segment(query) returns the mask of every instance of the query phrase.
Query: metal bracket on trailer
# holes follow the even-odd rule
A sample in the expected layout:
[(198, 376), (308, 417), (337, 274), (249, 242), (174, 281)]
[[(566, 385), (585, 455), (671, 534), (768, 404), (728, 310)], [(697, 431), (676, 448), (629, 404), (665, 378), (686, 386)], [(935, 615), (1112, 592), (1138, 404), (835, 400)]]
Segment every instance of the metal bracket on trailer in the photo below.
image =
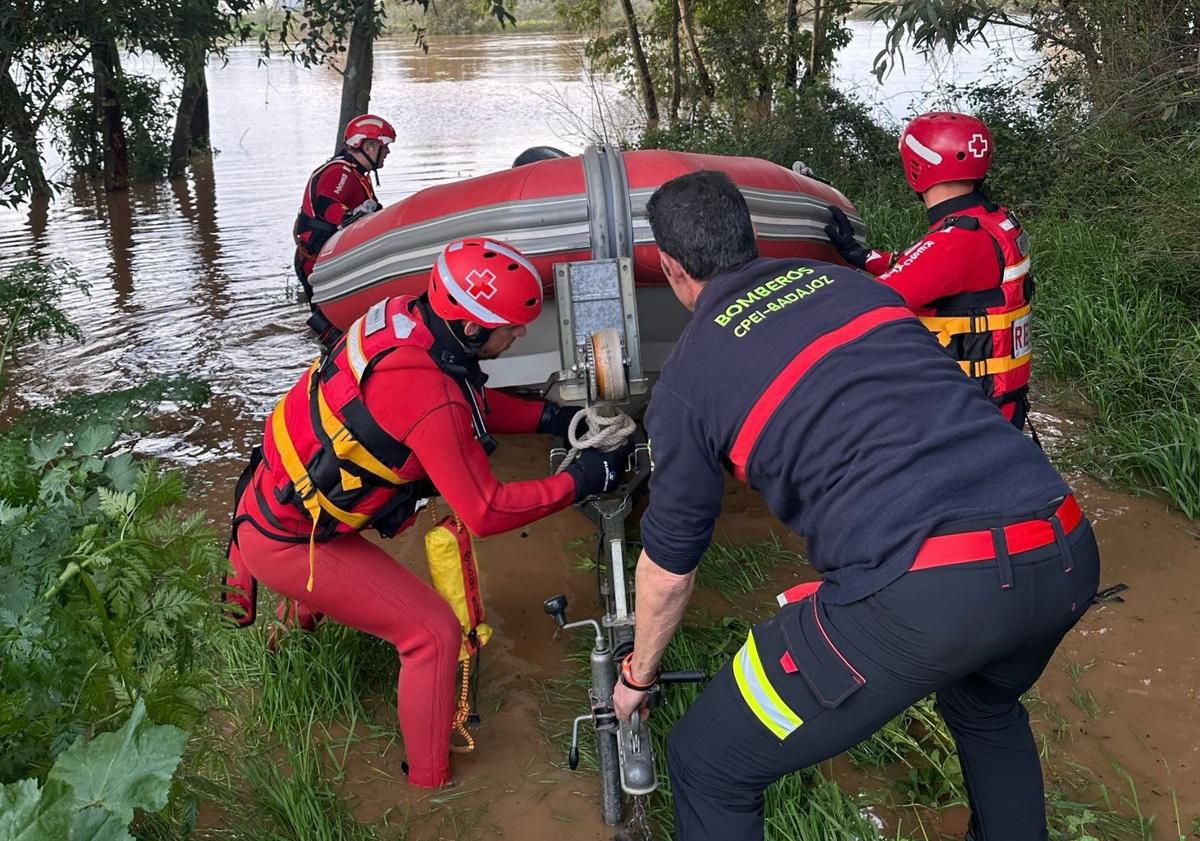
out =
[[(649, 384), (644, 373), (631, 258), (619, 258), (554, 264), (555, 289), (559, 318), (560, 371), (558, 378), (560, 396), (566, 402), (585, 402), (591, 405), (618, 405), (631, 396), (646, 394)], [(605, 389), (605, 383), (624, 380), (628, 388)]]

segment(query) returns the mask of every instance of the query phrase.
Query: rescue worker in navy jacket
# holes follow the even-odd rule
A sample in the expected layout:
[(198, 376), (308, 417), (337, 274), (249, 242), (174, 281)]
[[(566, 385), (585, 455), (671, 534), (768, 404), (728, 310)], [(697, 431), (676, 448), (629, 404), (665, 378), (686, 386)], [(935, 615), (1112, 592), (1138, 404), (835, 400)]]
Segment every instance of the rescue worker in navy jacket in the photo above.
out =
[(363, 217), (380, 209), (369, 175), (382, 167), (389, 153), (389, 145), (397, 139), (395, 129), (385, 120), (375, 115), (365, 114), (353, 118), (345, 129), (343, 150), (314, 171), (308, 181), (293, 231), (296, 248), (294, 268), (311, 306), (312, 289), (308, 279), (314, 267), (315, 261), (325, 243), (340, 229)]
[(838, 207), (830, 207), (834, 223), (824, 229), (847, 262), (870, 273), (899, 292), (965, 372), (979, 383), (984, 391), (1017, 428), (1023, 428), (1027, 418), (1031, 352), (1030, 303), (1033, 293), (1029, 240), (1012, 211), (994, 204), (980, 191), (993, 155), (994, 142), (987, 125), (973, 116), (951, 112), (931, 112), (916, 117), (900, 135), (900, 155), (906, 180), (926, 205), (930, 228), (925, 236), (901, 252), (881, 252), (860, 244), (847, 215)]
[(823, 580), (782, 594), (783, 610), (754, 628), (735, 658), (720, 671), (668, 737), (668, 759), (678, 838), (684, 841), (762, 839), (764, 789), (776, 779), (846, 750), (931, 692), (956, 741), (972, 810), (974, 841), (1036, 841), (1047, 837), (1041, 767), (1021, 695), (1034, 684), (1060, 641), (1087, 609), (1096, 592), (1100, 564), (1096, 541), (1070, 490), (1035, 444), (1003, 419), (975, 384), (965, 377), (894, 290), (846, 267), (810, 259), (758, 259), (748, 206), (732, 182), (721, 173), (696, 172), (668, 181), (649, 200), (648, 216), (671, 288), (694, 315), (663, 370), (645, 417), (654, 465), (636, 583), (638, 603), (635, 648), (622, 663), (613, 706), (623, 720), (643, 707), (666, 647), (683, 613), (720, 509), (726, 469), (761, 493), (774, 515), (807, 539), (810, 561)]

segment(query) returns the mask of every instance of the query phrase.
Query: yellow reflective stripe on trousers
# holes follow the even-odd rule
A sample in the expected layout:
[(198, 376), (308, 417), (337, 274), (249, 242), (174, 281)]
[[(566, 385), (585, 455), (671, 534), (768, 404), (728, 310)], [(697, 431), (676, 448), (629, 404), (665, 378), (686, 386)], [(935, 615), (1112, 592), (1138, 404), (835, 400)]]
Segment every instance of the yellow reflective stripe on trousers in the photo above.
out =
[(746, 642), (735, 657), (732, 666), (735, 678), (742, 695), (750, 709), (769, 730), (782, 740), (803, 724), (803, 720), (785, 703), (768, 681), (759, 656), (752, 631)]

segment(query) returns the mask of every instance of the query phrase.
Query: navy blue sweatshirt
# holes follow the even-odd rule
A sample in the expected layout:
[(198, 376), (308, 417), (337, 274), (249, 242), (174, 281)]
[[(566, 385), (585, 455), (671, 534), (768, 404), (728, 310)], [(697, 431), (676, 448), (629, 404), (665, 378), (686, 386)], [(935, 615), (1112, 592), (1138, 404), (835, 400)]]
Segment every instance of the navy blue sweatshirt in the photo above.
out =
[[(645, 550), (658, 566), (681, 575), (694, 569), (710, 541), (721, 506), (726, 470), (737, 467), (781, 521), (806, 538), (811, 564), (824, 576), (823, 600), (846, 604), (876, 592), (907, 571), (925, 537), (959, 523), (1032, 515), (1070, 491), (1036, 445), (1011, 426), (889, 288), (850, 269), (819, 261), (758, 259), (709, 281), (697, 300), (694, 313), (655, 386), (646, 419), (653, 461), (649, 505), (641, 524)], [(747, 436), (748, 419), (761, 421), (759, 434)]]

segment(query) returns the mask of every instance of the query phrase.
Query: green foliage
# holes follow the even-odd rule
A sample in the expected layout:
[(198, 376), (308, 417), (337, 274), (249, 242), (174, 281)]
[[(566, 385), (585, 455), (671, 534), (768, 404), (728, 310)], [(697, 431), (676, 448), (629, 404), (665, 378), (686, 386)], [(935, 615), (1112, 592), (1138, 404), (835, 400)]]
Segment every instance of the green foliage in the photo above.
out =
[(182, 757), (187, 736), (178, 728), (154, 723), (147, 718), (145, 704), (138, 699), (124, 725), (117, 731), (101, 734), (89, 741), (80, 738), (58, 757), (41, 787), (31, 778), (0, 787), (0, 841), (47, 841), (54, 838), (75, 841), (133, 841), (127, 830), (136, 810), (159, 811), (167, 804), (172, 777)]
[(0, 277), (0, 384), (0, 393), (3, 389), (3, 373), (6, 361), (15, 354), (21, 345), (53, 338), (82, 340), (82, 334), (59, 304), (64, 296), (71, 291), (87, 294), (88, 282), (72, 267), (63, 261), (41, 262), (31, 260), (19, 263)]
[(200, 515), (181, 516), (182, 483), (178, 474), (160, 472), (153, 462), (135, 463), (129, 453), (110, 453), (117, 434), (112, 427), (89, 427), (26, 442), (23, 454), (13, 433), (0, 437), (2, 515), (6, 526), (0, 533), (0, 757), (0, 780), (11, 780), (44, 770), (75, 736), (122, 713), (140, 699), (156, 721), (188, 727), (198, 721), (212, 697), (211, 675), (198, 657), (214, 624), (211, 587), (221, 558), (219, 546)]
[(211, 388), (206, 382), (186, 377), (153, 378), (127, 388), (95, 393), (75, 393), (67, 395), (56, 403), (28, 409), (15, 419), (9, 429), (10, 435), (33, 437), (75, 427), (100, 426), (113, 426), (125, 432), (141, 431), (145, 428), (147, 415), (160, 404), (188, 404), (196, 408), (206, 403), (211, 395)]
[[(341, 0), (311, 0), (301, 5), (284, 4), (282, 16), (268, 21), (259, 33), (260, 49), (268, 57), (276, 51), (306, 67), (336, 64), (348, 49), (350, 31), (361, 3)], [(431, 9), (437, 11), (439, 5), (429, 0), (371, 0), (371, 28), (376, 37), (388, 27), (389, 11), (417, 11), (420, 16), (426, 16)], [(504, 0), (469, 0), (503, 27), (517, 22)], [(417, 45), (428, 52), (427, 26), (409, 19), (408, 27), (413, 34)], [(447, 11), (457, 19), (466, 13), (463, 2), (453, 2)]]
[(669, 148), (707, 153), (759, 157), (787, 166), (798, 160), (851, 196), (867, 190), (902, 189), (902, 174), (896, 162), (896, 135), (873, 121), (865, 105), (823, 83), (815, 83), (782, 95), (770, 119), (752, 119), (740, 112), (710, 112), (685, 125), (647, 132), (639, 145), (645, 148)]
[(941, 48), (952, 50), (987, 41), (992, 26), (1033, 35), (1033, 47), (1043, 55), (1040, 77), (1066, 92), (1076, 109), (1132, 128), (1147, 120), (1169, 120), (1200, 111), (1195, 54), (1200, 42), (1200, 8), (1188, 3), (1130, 2), (1126, 0), (1092, 0), (1085, 4), (1061, 0), (1016, 5), (1000, 0), (974, 0), (950, 4), (939, 0), (890, 0), (872, 6), (870, 15), (891, 25), (885, 47), (876, 58), (876, 73), (881, 77), (896, 65), (906, 44), (921, 52)]
[[(820, 35), (813, 53), (813, 30), (797, 28), (790, 36), (786, 26), (788, 3), (783, 0), (689, 0), (687, 4), (700, 58), (712, 88), (707, 90), (680, 26), (676, 0), (653, 0), (635, 5), (641, 44), (647, 58), (650, 76), (665, 124), (675, 80), (679, 79), (679, 114), (671, 116), (669, 128), (674, 135), (704, 136), (717, 127), (760, 121), (813, 84), (825, 85), (837, 51), (849, 42), (851, 35), (845, 23), (853, 4), (844, 0), (822, 2)], [(614, 75), (631, 94), (637, 94), (639, 82), (630, 35), (622, 17), (611, 10), (611, 3), (589, 2), (557, 2), (556, 9), (560, 19), (568, 28), (588, 35), (585, 51), (595, 70)], [(670, 140), (647, 140), (650, 144), (675, 145)], [(677, 75), (675, 56), (680, 55)]]
[(174, 114), (164, 98), (162, 81), (153, 77), (126, 73), (119, 80), (122, 111), (129, 154), (130, 178), (135, 181), (157, 181), (163, 178), (167, 170), (168, 152)]
[[(174, 114), (166, 101), (161, 80), (145, 75), (121, 73), (116, 81), (122, 109), (122, 120), (127, 144), (130, 178), (135, 181), (159, 181), (166, 172), (170, 139)], [(94, 103), (93, 83), (88, 79), (79, 81), (69, 89), (66, 106), (55, 116), (59, 131), (55, 136), (61, 152), (78, 172), (93, 175), (101, 171), (103, 164), (103, 150), (100, 121)]]

